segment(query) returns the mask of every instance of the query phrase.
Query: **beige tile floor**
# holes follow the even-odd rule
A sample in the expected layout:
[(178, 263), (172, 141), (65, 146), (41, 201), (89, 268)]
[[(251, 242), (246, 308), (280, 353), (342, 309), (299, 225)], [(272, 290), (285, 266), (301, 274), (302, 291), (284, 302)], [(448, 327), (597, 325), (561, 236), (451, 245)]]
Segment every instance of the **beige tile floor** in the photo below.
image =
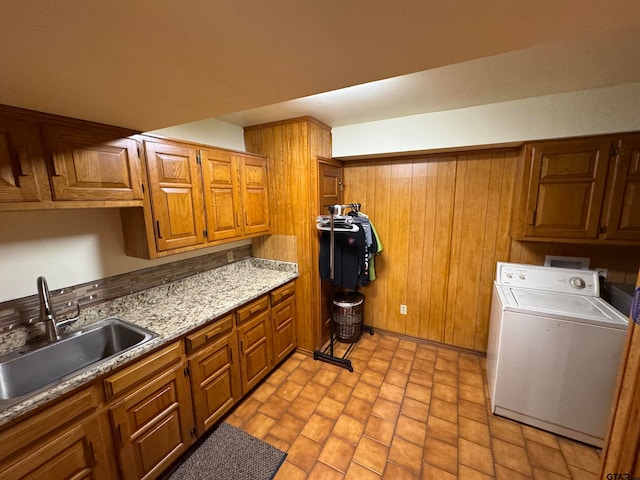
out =
[(372, 336), (365, 334), (351, 354), (354, 372), (294, 353), (256, 389), (231, 412), (226, 421), (287, 452), (287, 457), (275, 480), (320, 479), (462, 479), (597, 479), (601, 451), (579, 443), (493, 415), (489, 412), (483, 358), (377, 333)]

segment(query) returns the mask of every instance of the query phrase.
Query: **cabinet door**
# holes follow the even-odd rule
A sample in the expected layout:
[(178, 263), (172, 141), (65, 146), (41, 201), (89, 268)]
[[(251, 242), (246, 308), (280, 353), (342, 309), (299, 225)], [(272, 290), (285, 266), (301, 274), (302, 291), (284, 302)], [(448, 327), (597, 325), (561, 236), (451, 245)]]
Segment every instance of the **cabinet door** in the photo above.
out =
[(204, 197), (207, 221), (207, 240), (214, 241), (234, 238), (242, 235), (239, 183), (237, 162), (233, 154), (225, 151), (209, 149), (201, 150), (202, 161)]
[(200, 435), (206, 431), (212, 426), (241, 398), (240, 375), (238, 364), (237, 343), (236, 333), (232, 331), (212, 344), (207, 346), (192, 356), (189, 361), (196, 426)]
[(27, 478), (47, 480), (74, 478), (80, 479), (85, 478), (109, 478), (100, 474), (93, 448), (94, 442), (102, 441), (99, 437), (95, 438), (91, 437), (92, 432), (87, 430), (87, 426), (77, 425), (62, 433), (52, 438), (40, 445), (2, 472), (2, 479), (7, 480), (15, 480)]
[(609, 138), (596, 138), (535, 143), (528, 145), (526, 153), (531, 162), (525, 224), (525, 237), (576, 238), (595, 239), (598, 234), (611, 143)]
[(0, 432), (0, 478), (82, 478), (109, 479), (114, 477), (114, 470), (111, 436), (106, 413), (97, 413), (100, 406), (100, 396), (96, 388), (92, 386), (54, 403), (32, 416)]
[(0, 116), (0, 208), (3, 203), (35, 202), (46, 200), (51, 200), (51, 193), (43, 150), (40, 142), (38, 129), (32, 124), (8, 117)]
[[(327, 205), (343, 204), (343, 171), (342, 167), (326, 163), (321, 161), (319, 164), (319, 202), (320, 210), (316, 213), (324, 215), (328, 214)], [(332, 304), (333, 286), (328, 282), (320, 282), (320, 288), (321, 336), (321, 345), (324, 345), (329, 339), (331, 330), (332, 312), (331, 308)]]
[(129, 138), (121, 138), (123, 133), (90, 128), (44, 125), (43, 132), (47, 151), (52, 152), (53, 168), (51, 180), (54, 200), (105, 201), (130, 201), (143, 200), (141, 166), (136, 142)]
[(632, 240), (640, 240), (640, 135), (630, 135), (623, 138), (619, 144), (618, 154), (612, 162), (609, 175), (613, 175), (609, 199), (609, 207), (603, 225), (606, 229), (605, 238), (609, 239)]
[(320, 211), (316, 213), (326, 215), (328, 212), (326, 208), (327, 205), (342, 204), (343, 181), (342, 178), (342, 167), (321, 162), (319, 162), (319, 187)]
[(204, 240), (204, 219), (200, 170), (197, 161), (196, 149), (178, 144), (145, 141), (145, 151), (147, 159), (156, 243), (158, 251), (162, 251), (202, 244)]
[(269, 309), (251, 318), (238, 327), (238, 336), (240, 344), (241, 362), (241, 372), (243, 391), (245, 393), (255, 386), (258, 382), (268, 374), (271, 369), (273, 356), (272, 349), (272, 340)]
[(274, 360), (276, 364), (286, 357), (296, 347), (295, 326), (295, 298), (291, 297), (286, 300), (271, 308), (271, 314), (273, 326), (273, 336)]
[(157, 377), (152, 381), (130, 394), (110, 409), (122, 479), (155, 479), (172, 463), (179, 458), (194, 441), (193, 417), (189, 392), (183, 364)]
[(263, 158), (246, 156), (238, 156), (241, 189), (242, 207), (244, 211), (244, 223), (243, 230), (245, 235), (250, 235), (269, 232), (269, 210), (268, 191), (267, 160)]

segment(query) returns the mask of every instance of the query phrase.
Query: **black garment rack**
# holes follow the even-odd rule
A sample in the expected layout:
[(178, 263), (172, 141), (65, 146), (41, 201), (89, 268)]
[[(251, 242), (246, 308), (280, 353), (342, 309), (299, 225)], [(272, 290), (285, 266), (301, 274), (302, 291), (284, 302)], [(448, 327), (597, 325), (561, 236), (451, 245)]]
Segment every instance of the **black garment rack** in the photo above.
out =
[[(323, 349), (315, 349), (313, 356), (314, 360), (318, 360), (333, 364), (349, 370), (349, 372), (353, 372), (353, 367), (350, 359), (346, 358), (358, 342), (351, 343), (341, 357), (335, 355), (335, 350), (334, 345), (336, 336), (334, 331), (333, 306), (333, 301), (335, 297), (335, 286), (332, 286), (332, 290), (330, 310), (332, 317), (330, 324), (330, 333), (329, 344)], [(349, 204), (344, 204), (330, 205), (326, 206), (329, 213), (329, 226), (328, 231), (330, 231), (330, 279), (334, 280), (334, 233), (337, 231), (356, 231), (359, 227), (356, 225), (351, 226), (345, 225), (336, 226), (336, 220), (335, 213), (337, 212), (341, 219), (347, 208), (359, 213), (361, 203), (353, 203)], [(367, 332), (371, 335), (375, 334), (372, 327), (362, 323), (361, 328), (361, 332)], [(317, 229), (327, 231), (327, 227), (322, 224), (323, 217), (318, 217)]]

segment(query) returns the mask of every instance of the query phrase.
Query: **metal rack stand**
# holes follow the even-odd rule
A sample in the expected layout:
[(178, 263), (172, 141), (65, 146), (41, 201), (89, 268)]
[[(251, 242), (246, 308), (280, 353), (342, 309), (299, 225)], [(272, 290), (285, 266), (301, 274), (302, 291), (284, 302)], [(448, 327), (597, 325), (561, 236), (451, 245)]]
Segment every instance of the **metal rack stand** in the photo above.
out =
[[(336, 316), (335, 311), (340, 302), (336, 302), (335, 288), (332, 295), (332, 319), (330, 323), (330, 336), (328, 345), (322, 349), (316, 349), (313, 354), (314, 360), (319, 360), (339, 366), (353, 372), (353, 367), (351, 361), (347, 357), (354, 348), (363, 332), (367, 332), (371, 335), (375, 334), (372, 327), (363, 324), (361, 318), (357, 328), (358, 331), (355, 340), (351, 341), (346, 350), (341, 357), (335, 355), (335, 341), (339, 341), (340, 335), (335, 333)], [(329, 231), (331, 232), (330, 247), (330, 278), (334, 279), (334, 231), (346, 231), (341, 228), (336, 229), (334, 226), (334, 214), (336, 211), (340, 214), (348, 208), (358, 211), (360, 207), (360, 203), (355, 203), (344, 205), (330, 205), (326, 207), (330, 213)], [(364, 298), (360, 293), (356, 295), (360, 295), (361, 299), (359, 303), (351, 305), (347, 304), (342, 306), (342, 308), (354, 308), (363, 304)], [(357, 230), (357, 225), (354, 230)]]
[[(354, 372), (351, 360), (346, 358), (358, 342), (351, 343), (344, 353), (342, 357), (335, 356), (334, 351), (334, 343), (335, 339), (333, 321), (331, 322), (330, 331), (331, 329), (329, 344), (322, 350), (318, 349), (314, 351), (313, 356), (314, 360), (319, 360), (336, 365), (349, 370), (349, 372)], [(372, 327), (363, 324), (361, 327), (363, 332), (367, 332), (371, 335), (375, 334)]]

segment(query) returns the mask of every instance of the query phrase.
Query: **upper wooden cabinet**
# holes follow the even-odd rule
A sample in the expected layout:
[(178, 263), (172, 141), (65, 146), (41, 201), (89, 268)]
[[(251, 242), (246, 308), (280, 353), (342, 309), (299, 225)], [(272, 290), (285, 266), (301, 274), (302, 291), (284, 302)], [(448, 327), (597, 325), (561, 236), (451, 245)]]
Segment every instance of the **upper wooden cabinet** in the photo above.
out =
[(242, 155), (238, 157), (241, 191), (242, 202), (244, 213), (244, 220), (243, 231), (245, 235), (253, 235), (269, 232), (269, 212), (268, 191), (267, 168), (266, 159), (261, 157), (254, 157)]
[(204, 224), (200, 170), (197, 161), (197, 150), (186, 145), (144, 140), (146, 156), (156, 241), (158, 250), (162, 251), (202, 244), (204, 240)]
[(52, 157), (51, 183), (53, 191), (53, 199), (69, 201), (78, 200), (129, 200), (143, 200), (141, 165), (136, 142), (130, 138), (120, 138), (117, 133), (106, 129), (73, 127), (58, 125), (44, 125), (42, 129), (46, 149)]
[(523, 240), (568, 241), (640, 240), (640, 196), (637, 188), (640, 184), (640, 165), (634, 166), (634, 154), (638, 165), (640, 137), (631, 135), (619, 137), (605, 136), (525, 144), (518, 168), (520, 183), (517, 188), (512, 225), (513, 238)]
[(243, 234), (242, 215), (237, 158), (232, 152), (214, 149), (203, 149), (201, 155), (203, 175), (203, 184), (205, 208), (206, 213), (208, 240), (215, 241), (236, 238)]
[(150, 259), (235, 240), (269, 233), (269, 216), (267, 163), (264, 157), (147, 136), (139, 136), (144, 144), (151, 202), (146, 202), (144, 210), (122, 211), (126, 254)]
[(604, 230), (603, 234), (605, 239), (640, 240), (640, 135), (628, 135), (619, 140), (615, 151), (616, 155), (610, 166), (610, 181), (609, 186), (610, 194), (607, 200), (605, 213)]
[(119, 128), (2, 106), (0, 106), (0, 210), (18, 210), (60, 208), (89, 208), (109, 206), (141, 206), (143, 198), (142, 173), (138, 146), (135, 140), (129, 137), (133, 132)]
[(18, 118), (14, 118), (0, 111), (0, 204), (18, 204), (24, 202), (38, 202), (52, 200), (43, 149), (40, 143), (38, 130), (36, 126)]

